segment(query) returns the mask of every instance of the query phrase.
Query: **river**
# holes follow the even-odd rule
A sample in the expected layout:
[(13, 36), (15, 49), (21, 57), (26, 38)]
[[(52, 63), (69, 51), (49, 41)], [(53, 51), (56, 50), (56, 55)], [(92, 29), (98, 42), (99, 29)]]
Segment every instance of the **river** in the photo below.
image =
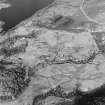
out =
[(10, 3), (12, 6), (8, 8), (2, 9), (0, 12), (0, 20), (4, 21), (5, 23), (5, 25), (3, 27), (3, 31), (6, 31), (10, 29), (19, 23), (23, 20), (31, 16), (38, 10), (43, 8), (54, 1), (55, 0), (10, 0)]

